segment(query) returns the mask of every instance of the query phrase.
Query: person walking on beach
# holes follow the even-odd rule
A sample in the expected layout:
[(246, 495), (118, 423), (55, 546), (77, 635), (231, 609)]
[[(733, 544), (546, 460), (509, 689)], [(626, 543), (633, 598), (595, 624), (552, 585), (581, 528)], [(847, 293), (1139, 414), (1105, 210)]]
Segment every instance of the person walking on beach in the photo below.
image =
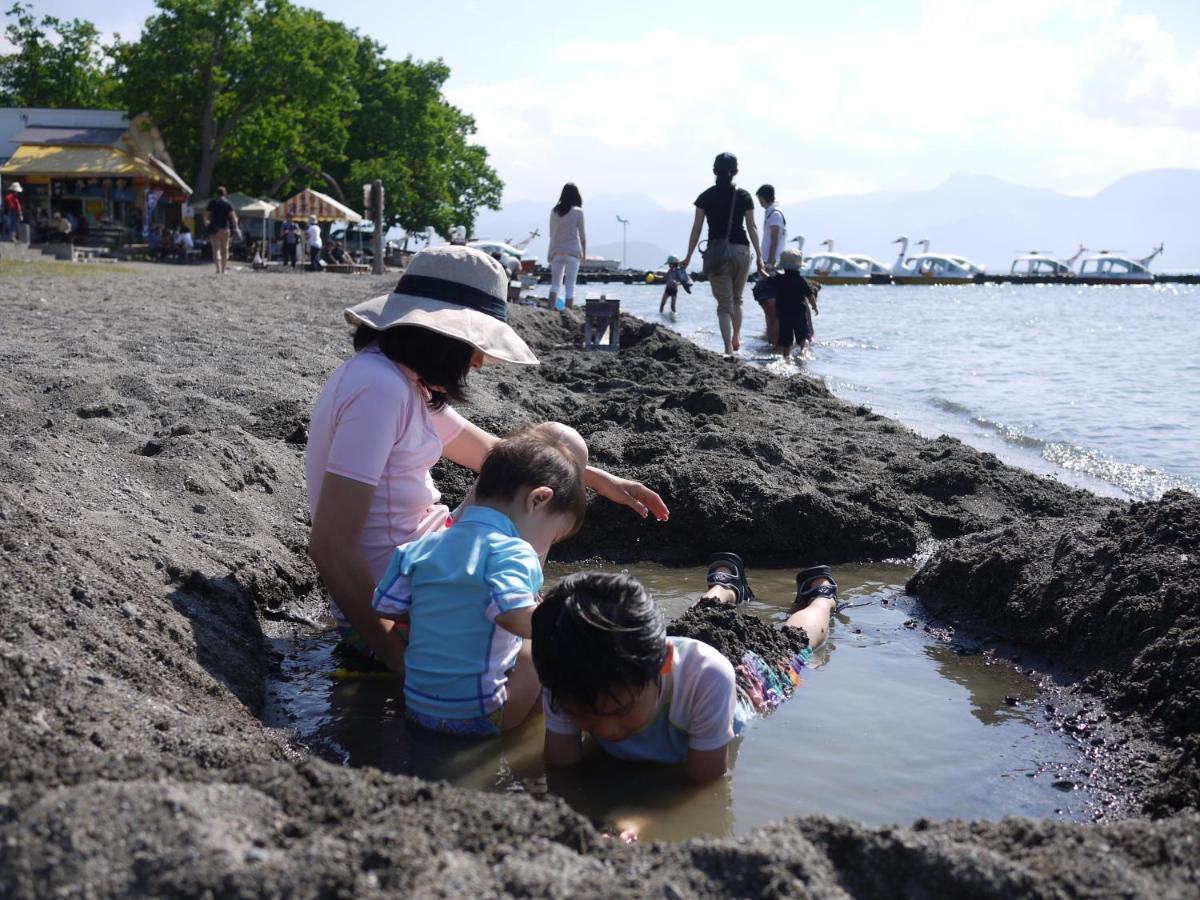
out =
[(294, 270), (297, 264), (297, 252), (300, 241), (300, 230), (292, 215), (289, 211), (281, 228), (281, 265), (290, 267)]
[(218, 274), (224, 274), (227, 270), (231, 233), (238, 228), (237, 215), (227, 197), (228, 191), (224, 185), (217, 188), (217, 196), (209, 201), (206, 210), (207, 228), (210, 238), (214, 263)]
[(704, 252), (704, 269), (717, 304), (717, 317), (727, 357), (740, 349), (743, 295), (751, 266), (751, 247), (758, 272), (765, 276), (757, 229), (753, 216), (754, 203), (749, 193), (735, 185), (733, 179), (738, 172), (738, 160), (733, 154), (726, 152), (715, 157), (713, 168), (716, 183), (698, 196), (695, 202), (696, 211), (687, 251), (681, 264), (686, 271), (699, 242), (702, 225), (708, 221), (707, 248)]
[(680, 267), (678, 258), (672, 255), (667, 259), (668, 270), (666, 275), (664, 291), (660, 303), (660, 314), (664, 313), (666, 302), (670, 300), (672, 314), (676, 313), (676, 305), (678, 290), (681, 285), (687, 293), (691, 294), (691, 282), (686, 271)]
[[(763, 184), (756, 193), (757, 200), (764, 210), (764, 223), (761, 237), (763, 253), (763, 265), (769, 272), (779, 265), (780, 256), (786, 246), (787, 234), (785, 217), (776, 202), (774, 185)], [(775, 347), (778, 343), (779, 325), (774, 298), (765, 298), (760, 304), (764, 313), (768, 343)]]
[(787, 356), (794, 345), (802, 356), (813, 334), (810, 306), (813, 312), (817, 307), (816, 297), (821, 287), (819, 283), (811, 282), (800, 274), (802, 263), (801, 251), (790, 248), (783, 251), (779, 261), (780, 271), (757, 283), (754, 288), (754, 296), (766, 307), (769, 302), (776, 315), (776, 330), (771, 342), (776, 351)]
[(321, 265), (322, 235), (316, 216), (309, 216), (306, 236), (309, 259), (308, 271), (321, 271)]
[[(581, 263), (586, 259), (586, 237), (581, 195), (575, 183), (566, 183), (561, 191), (559, 201), (552, 210), (549, 222), (549, 241), (548, 258), (551, 269), (551, 278), (549, 294), (550, 305), (555, 308), (573, 307), (576, 281)], [(560, 294), (565, 298), (561, 303), (558, 299)]]
[(6, 238), (11, 241), (17, 241), (17, 226), (23, 221), (23, 211), (21, 201), (21, 196), (23, 188), (19, 181), (13, 181), (4, 195), (4, 220), (6, 231)]
[[(346, 309), (344, 315), (353, 327), (355, 353), (330, 375), (313, 408), (305, 469), (312, 525), (308, 550), (330, 594), (330, 606), (346, 652), (403, 671), (406, 636), (372, 610), (372, 597), (397, 546), (447, 527), (449, 515), (429, 471), (443, 457), (477, 472), (498, 439), (460, 416), (449, 401), (463, 401), (469, 373), (486, 364), (535, 365), (538, 359), (506, 321), (508, 279), (503, 267), (488, 255), (473, 248), (448, 245), (425, 249), (414, 256), (393, 292)], [(658, 494), (641, 484), (588, 465), (583, 473), (586, 486), (603, 497), (665, 522), (670, 513)]]

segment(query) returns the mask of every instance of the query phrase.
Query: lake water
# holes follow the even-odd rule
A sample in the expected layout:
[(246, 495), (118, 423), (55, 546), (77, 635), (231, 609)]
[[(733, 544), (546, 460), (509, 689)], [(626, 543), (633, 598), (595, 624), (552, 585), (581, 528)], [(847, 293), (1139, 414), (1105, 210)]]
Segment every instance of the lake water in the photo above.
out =
[[(391, 678), (335, 680), (334, 632), (275, 643), (284, 656), (280, 678), (271, 686), (268, 723), (289, 729), (316, 754), (345, 765), (369, 766), (486, 791), (560, 795), (592, 820), (637, 829), (644, 840), (733, 835), (788, 816), (820, 812), (874, 823), (909, 822), (918, 817), (997, 819), (1006, 815), (1090, 820), (1102, 801), (1081, 784), (1090, 764), (1073, 741), (1047, 725), (1035, 700), (1039, 687), (1012, 666), (927, 633), (913, 617), (913, 602), (901, 592), (910, 568), (879, 565), (837, 568), (842, 597), (855, 606), (840, 614), (827, 644), (817, 652), (795, 695), (767, 717), (754, 720), (736, 745), (731, 776), (700, 789), (683, 784), (677, 767), (620, 763), (593, 752), (577, 772), (545, 772), (541, 763), (542, 725), (540, 719), (500, 739), (471, 742), (432, 735), (404, 725), (402, 688)], [(671, 617), (680, 614), (702, 592), (705, 570), (640, 565), (624, 569), (642, 580)], [(793, 570), (761, 570), (749, 573), (760, 600), (743, 611), (773, 621), (781, 619), (794, 594)], [(547, 570), (547, 584), (574, 568), (558, 565)]]
[[(821, 292), (812, 358), (800, 363), (769, 359), (761, 310), (746, 294), (742, 358), (785, 376), (801, 370), (822, 379), (836, 395), (902, 421), (924, 435), (950, 434), (1024, 468), (1110, 495), (1153, 499), (1174, 486), (1200, 494), (1200, 287), (1191, 285), (1109, 287), (1002, 285), (828, 287)], [(661, 321), (707, 349), (722, 350), (709, 286), (697, 283), (690, 296), (681, 292), (676, 315), (659, 316), (660, 286), (588, 285), (579, 290), (621, 296), (623, 310), (652, 322)]]

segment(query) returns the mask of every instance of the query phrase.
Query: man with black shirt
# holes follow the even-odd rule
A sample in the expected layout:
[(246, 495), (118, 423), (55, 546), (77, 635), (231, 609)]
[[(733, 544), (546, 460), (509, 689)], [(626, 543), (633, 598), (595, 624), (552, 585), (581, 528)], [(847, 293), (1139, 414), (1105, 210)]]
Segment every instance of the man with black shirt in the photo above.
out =
[(231, 232), (237, 229), (238, 225), (236, 213), (228, 200), (226, 187), (220, 186), (217, 190), (217, 196), (209, 201), (206, 214), (207, 226), (215, 265), (218, 274), (225, 274), (227, 267)]
[(742, 322), (742, 300), (751, 265), (751, 246), (756, 267), (761, 275), (766, 275), (762, 262), (758, 234), (753, 214), (754, 202), (748, 191), (736, 187), (732, 180), (738, 171), (738, 160), (732, 153), (720, 153), (714, 161), (713, 171), (717, 183), (699, 195), (695, 202), (696, 211), (687, 252), (681, 264), (686, 272), (698, 244), (702, 225), (707, 221), (709, 247), (717, 241), (728, 240), (731, 252), (708, 277), (717, 306), (717, 316), (727, 356), (740, 349), (740, 333)]

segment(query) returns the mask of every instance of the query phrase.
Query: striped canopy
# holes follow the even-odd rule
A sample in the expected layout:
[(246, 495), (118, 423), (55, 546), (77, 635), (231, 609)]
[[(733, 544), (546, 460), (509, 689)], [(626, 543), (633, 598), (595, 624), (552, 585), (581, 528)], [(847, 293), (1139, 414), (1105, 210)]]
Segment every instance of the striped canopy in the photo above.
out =
[(320, 221), (346, 220), (352, 222), (362, 221), (362, 216), (353, 210), (325, 194), (311, 189), (305, 189), (277, 206), (273, 213), (273, 218), (282, 219), (290, 213), (295, 219), (306, 219), (314, 216)]

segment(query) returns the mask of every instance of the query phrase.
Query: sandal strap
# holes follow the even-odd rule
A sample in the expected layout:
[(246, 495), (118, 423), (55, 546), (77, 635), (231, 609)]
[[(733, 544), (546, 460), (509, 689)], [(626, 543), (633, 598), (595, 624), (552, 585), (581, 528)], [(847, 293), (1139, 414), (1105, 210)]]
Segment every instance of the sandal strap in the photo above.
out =
[(742, 580), (736, 576), (726, 572), (709, 572), (706, 579), (709, 587), (718, 585), (730, 588), (735, 592), (737, 603), (741, 604), (745, 598), (744, 588)]

